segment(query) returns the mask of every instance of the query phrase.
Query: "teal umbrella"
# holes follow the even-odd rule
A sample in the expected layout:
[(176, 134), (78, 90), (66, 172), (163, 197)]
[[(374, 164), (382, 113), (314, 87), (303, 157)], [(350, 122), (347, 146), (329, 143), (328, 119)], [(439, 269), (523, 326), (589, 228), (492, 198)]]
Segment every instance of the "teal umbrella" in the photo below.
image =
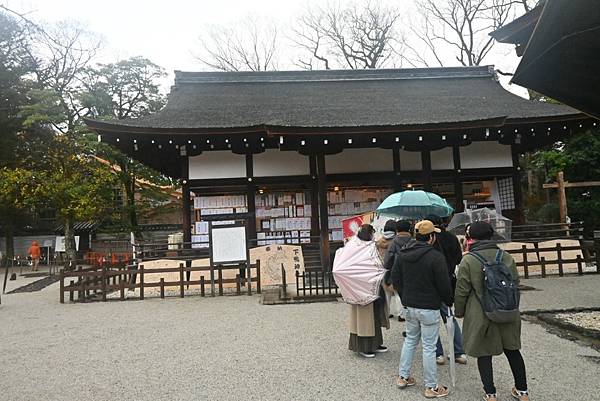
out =
[(394, 193), (388, 196), (379, 206), (376, 211), (378, 214), (398, 218), (417, 219), (421, 219), (428, 215), (435, 215), (439, 217), (446, 217), (451, 215), (454, 211), (447, 201), (436, 194), (420, 190), (411, 190)]

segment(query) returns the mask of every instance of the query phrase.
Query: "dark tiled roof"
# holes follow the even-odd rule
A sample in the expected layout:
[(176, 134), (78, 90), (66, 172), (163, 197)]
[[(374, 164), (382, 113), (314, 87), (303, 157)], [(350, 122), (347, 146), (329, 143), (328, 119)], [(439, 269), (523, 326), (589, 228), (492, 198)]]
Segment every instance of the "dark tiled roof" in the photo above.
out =
[(176, 72), (175, 82), (164, 109), (153, 115), (134, 120), (121, 120), (116, 123), (87, 121), (92, 128), (121, 128), (142, 132), (145, 127), (157, 130), (239, 128), (262, 126), (287, 127), (341, 127), (404, 126), (479, 121), (502, 117), (510, 119), (539, 119), (578, 114), (576, 110), (563, 106), (525, 100), (503, 89), (497, 81), (492, 67), (468, 67), (409, 69), (257, 72)]

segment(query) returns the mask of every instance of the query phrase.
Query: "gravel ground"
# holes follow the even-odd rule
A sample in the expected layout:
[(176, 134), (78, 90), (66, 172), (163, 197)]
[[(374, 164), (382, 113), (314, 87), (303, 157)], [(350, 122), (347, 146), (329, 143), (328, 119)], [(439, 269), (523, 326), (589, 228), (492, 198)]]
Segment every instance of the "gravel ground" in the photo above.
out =
[(564, 320), (569, 323), (582, 327), (586, 329), (596, 330), (600, 331), (600, 311), (592, 311), (590, 312), (568, 313), (562, 313), (555, 315), (555, 317)]
[[(339, 303), (267, 306), (260, 305), (258, 296), (235, 296), (118, 302), (59, 305), (56, 283), (39, 293), (3, 295), (0, 310), (0, 401), (61, 400), (260, 400), (422, 400), (421, 365), (417, 358), (414, 370), (420, 385), (404, 391), (395, 389), (394, 383), (401, 344), (402, 323), (394, 322), (391, 330), (385, 333), (390, 352), (366, 361), (346, 350), (348, 338), (345, 322), (349, 306)], [(590, 394), (600, 393), (600, 364), (593, 361), (600, 357), (596, 351), (550, 334), (540, 325), (523, 322), (523, 352), (527, 364), (532, 400), (590, 400)], [(600, 285), (600, 276), (581, 278), (530, 280), (524, 283), (545, 291), (527, 291), (522, 299), (525, 307), (536, 308), (542, 303), (548, 308), (584, 306), (595, 301), (599, 305), (598, 296), (588, 292)], [(458, 385), (449, 398), (463, 401), (480, 400), (481, 390), (475, 361), (470, 358), (467, 366), (458, 366)], [(510, 400), (511, 379), (508, 363), (500, 356), (496, 361), (495, 377), (501, 400)], [(449, 383), (447, 366), (439, 370), (442, 384)], [(575, 301), (582, 297), (582, 306)]]

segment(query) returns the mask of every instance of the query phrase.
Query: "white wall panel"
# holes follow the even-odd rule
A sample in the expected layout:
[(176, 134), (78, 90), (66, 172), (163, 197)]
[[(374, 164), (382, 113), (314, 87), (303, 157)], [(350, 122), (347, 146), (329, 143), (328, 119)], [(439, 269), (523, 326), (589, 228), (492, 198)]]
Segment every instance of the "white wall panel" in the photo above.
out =
[(393, 171), (393, 157), (391, 149), (371, 148), (365, 149), (346, 149), (342, 152), (334, 155), (326, 155), (325, 168), (327, 174), (359, 173), (362, 172), (388, 172)]
[(465, 147), (460, 147), (461, 161), (461, 168), (464, 169), (486, 168), (507, 167), (512, 167), (512, 162), (511, 149), (510, 145), (503, 145), (493, 141), (486, 141), (484, 142), (475, 142)]
[(268, 149), (265, 152), (253, 155), (253, 163), (254, 161), (253, 172), (255, 177), (283, 176), (310, 175), (309, 161), (308, 157), (294, 151), (281, 151), (277, 149)]
[(246, 177), (246, 166), (245, 155), (234, 154), (230, 151), (210, 151), (189, 158), (189, 179), (208, 179), (231, 178)]
[(422, 167), (421, 152), (416, 150), (416, 152), (400, 150), (399, 154), (400, 158), (401, 171), (421, 171)]
[(449, 170), (447, 169), (454, 170), (453, 154), (453, 150), (450, 146), (442, 149), (431, 152), (431, 162), (432, 170)]

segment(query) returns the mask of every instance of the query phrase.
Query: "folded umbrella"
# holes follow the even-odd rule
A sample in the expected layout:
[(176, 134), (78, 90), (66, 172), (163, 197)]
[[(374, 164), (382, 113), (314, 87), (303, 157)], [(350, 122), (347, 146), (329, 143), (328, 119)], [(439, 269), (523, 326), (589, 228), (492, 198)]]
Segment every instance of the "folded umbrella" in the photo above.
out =
[(346, 243), (344, 247), (337, 249), (333, 264), (333, 275), (336, 283), (340, 290), (342, 297), (346, 303), (360, 305), (366, 305), (376, 300), (379, 296), (379, 291), (386, 271), (383, 267), (374, 241), (362, 241), (355, 236)]
[(448, 343), (447, 348), (449, 356), (449, 367), (450, 379), (453, 387), (457, 386), (456, 385), (456, 367), (454, 347), (454, 315), (450, 307), (447, 307), (448, 317), (447, 315), (446, 324), (445, 324), (448, 336)]

